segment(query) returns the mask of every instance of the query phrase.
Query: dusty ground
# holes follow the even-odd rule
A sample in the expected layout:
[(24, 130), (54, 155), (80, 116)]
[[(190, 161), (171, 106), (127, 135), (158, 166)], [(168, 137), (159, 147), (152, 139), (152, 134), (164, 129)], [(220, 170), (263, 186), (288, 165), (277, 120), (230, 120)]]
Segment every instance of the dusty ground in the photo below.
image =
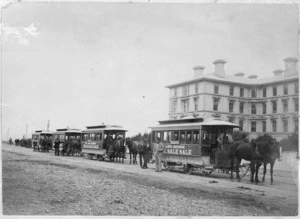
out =
[(160, 173), (154, 172), (154, 165), (150, 164), (148, 170), (143, 170), (137, 165), (129, 165), (127, 159), (124, 164), (104, 162), (75, 157), (57, 157), (50, 153), (34, 152), (30, 149), (2, 144), (3, 213), (5, 215), (97, 215), (101, 216), (114, 215), (132, 215), (137, 216), (141, 215), (190, 216), (292, 216), (298, 215), (298, 175), (294, 172), (275, 172), (275, 185), (271, 186), (268, 175), (265, 184), (249, 184), (249, 178), (243, 178), (242, 182), (231, 181), (226, 174), (214, 173), (208, 177), (201, 174), (187, 175), (180, 172), (164, 172)]

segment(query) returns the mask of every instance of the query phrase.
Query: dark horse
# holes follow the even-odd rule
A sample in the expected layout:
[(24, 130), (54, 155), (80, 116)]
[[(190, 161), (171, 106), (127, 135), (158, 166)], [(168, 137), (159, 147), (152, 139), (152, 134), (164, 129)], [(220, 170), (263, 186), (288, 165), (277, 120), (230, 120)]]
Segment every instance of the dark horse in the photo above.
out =
[(259, 183), (258, 177), (259, 167), (264, 163), (264, 172), (263, 181), (264, 181), (266, 170), (266, 166), (269, 162), (271, 165), (271, 183), (273, 183), (273, 167), (276, 159), (280, 157), (279, 148), (277, 144), (275, 139), (270, 136), (266, 134), (259, 137), (256, 140), (252, 140), (251, 143), (243, 142), (241, 141), (233, 143), (230, 147), (231, 171), (231, 178), (233, 178), (233, 166), (234, 158), (237, 158), (236, 169), (237, 178), (240, 179), (239, 173), (239, 169), (240, 165), (242, 159), (250, 161), (251, 177), (251, 182), (254, 182), (254, 173), (255, 175), (255, 181)]
[(125, 143), (129, 150), (130, 158), (130, 163), (129, 163), (130, 165), (132, 160), (132, 164), (137, 164), (137, 160), (136, 159), (138, 151), (138, 146), (139, 148), (140, 143), (136, 141), (132, 141), (132, 139), (128, 138), (126, 138), (125, 141)]
[(265, 180), (265, 175), (267, 171), (266, 167), (270, 162), (270, 170), (271, 180), (271, 184), (273, 184), (273, 169), (276, 159), (278, 158), (279, 162), (281, 156), (279, 144), (277, 143), (275, 139), (268, 135), (264, 135), (259, 137), (255, 140), (258, 142), (257, 145), (257, 152), (260, 163), (261, 161), (264, 165), (264, 168), (262, 182), (266, 181)]
[(113, 144), (113, 162), (115, 157), (116, 158), (116, 162), (124, 163), (125, 154), (126, 148), (124, 144), (124, 140), (122, 138), (118, 138), (120, 139), (115, 140)]
[(255, 180), (258, 181), (258, 170), (261, 164), (262, 163), (257, 162), (256, 149), (256, 143), (255, 141), (251, 141), (251, 143), (242, 141), (237, 141), (230, 145), (229, 158), (230, 156), (231, 164), (231, 179), (233, 179), (233, 171), (234, 161), (236, 158), (236, 171), (237, 179), (240, 180), (239, 169), (242, 159), (247, 160), (245, 161), (250, 161), (251, 178), (251, 182), (254, 182), (254, 173), (255, 175)]

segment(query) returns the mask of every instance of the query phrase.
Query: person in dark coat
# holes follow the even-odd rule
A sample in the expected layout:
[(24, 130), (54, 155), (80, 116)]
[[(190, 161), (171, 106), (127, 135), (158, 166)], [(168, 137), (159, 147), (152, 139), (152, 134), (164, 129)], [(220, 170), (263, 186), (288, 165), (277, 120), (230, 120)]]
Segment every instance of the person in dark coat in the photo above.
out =
[(145, 144), (146, 146), (144, 148), (144, 153), (143, 155), (144, 163), (142, 168), (145, 169), (147, 169), (148, 168), (147, 163), (149, 162), (150, 158), (151, 149), (150, 144), (149, 145), (146, 141)]
[(58, 138), (55, 140), (54, 146), (55, 150), (55, 155), (59, 156), (59, 148), (60, 142)]

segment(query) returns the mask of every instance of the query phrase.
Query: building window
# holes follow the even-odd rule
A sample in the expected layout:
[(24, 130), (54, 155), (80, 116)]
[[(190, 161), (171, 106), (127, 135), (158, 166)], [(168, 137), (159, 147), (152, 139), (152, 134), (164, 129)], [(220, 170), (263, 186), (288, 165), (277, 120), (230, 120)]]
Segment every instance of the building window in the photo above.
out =
[(266, 114), (267, 110), (267, 105), (264, 101), (262, 104), (263, 109), (262, 113), (265, 114)]
[(244, 102), (240, 102), (239, 107), (239, 113), (243, 114), (244, 112)]
[(285, 84), (283, 86), (283, 93), (284, 95), (288, 95), (288, 86), (289, 85)]
[(288, 100), (286, 99), (281, 101), (283, 101), (283, 111), (284, 113), (288, 112)]
[(289, 120), (285, 119), (283, 121), (283, 130), (284, 132), (288, 132), (288, 121)]
[(177, 100), (175, 100), (173, 104), (175, 114), (177, 111)]
[(194, 110), (197, 111), (198, 111), (198, 98), (194, 98)]
[(267, 97), (267, 88), (265, 86), (263, 89), (263, 97)]
[(256, 104), (252, 103), (251, 106), (251, 114), (256, 114)]
[(174, 97), (177, 97), (177, 88), (174, 88)]
[(240, 88), (240, 97), (244, 97), (244, 88)]
[(251, 96), (252, 98), (256, 98), (256, 91), (257, 90), (253, 89), (251, 91)]
[(297, 81), (295, 84), (295, 93), (298, 93), (299, 91), (299, 83)]
[(218, 94), (219, 88), (219, 86), (218, 85), (214, 85), (214, 94)]
[(251, 121), (251, 132), (256, 132), (256, 121)]
[(273, 96), (277, 96), (277, 87), (273, 87)]
[(266, 132), (266, 121), (264, 119), (262, 122), (262, 132)]
[(299, 110), (298, 99), (294, 99), (295, 108), (295, 112), (298, 112)]
[(298, 132), (298, 119), (295, 119), (294, 121), (295, 123), (294, 126), (295, 124), (294, 128), (295, 132)]
[(233, 123), (234, 119), (233, 117), (229, 117), (229, 118), (228, 122)]
[(230, 86), (229, 94), (230, 96), (234, 96), (234, 86)]
[(276, 132), (277, 130), (277, 121), (276, 120), (272, 120), (272, 132)]
[(189, 109), (189, 101), (187, 98), (186, 100), (182, 100), (182, 112), (187, 112)]
[(241, 129), (242, 132), (243, 130), (243, 120), (241, 118), (239, 121), (239, 125)]
[(213, 109), (214, 111), (218, 111), (218, 105), (219, 99), (218, 98), (214, 98), (213, 101)]
[(189, 94), (189, 86), (187, 85), (185, 86), (183, 86), (183, 94), (181, 95), (185, 96), (188, 96)]
[(275, 101), (273, 101), (273, 113), (277, 113), (277, 102)]
[(195, 86), (195, 94), (198, 94), (199, 90), (199, 83), (196, 83)]
[(235, 101), (231, 100), (229, 102), (229, 112), (233, 112), (234, 102)]

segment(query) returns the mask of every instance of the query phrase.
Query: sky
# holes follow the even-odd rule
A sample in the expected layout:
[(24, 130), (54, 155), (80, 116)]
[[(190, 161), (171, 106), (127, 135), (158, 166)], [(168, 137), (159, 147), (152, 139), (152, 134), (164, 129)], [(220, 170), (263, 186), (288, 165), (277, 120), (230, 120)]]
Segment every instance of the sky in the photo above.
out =
[(222, 59), (227, 61), (225, 68), (226, 74), (232, 75), (238, 72), (243, 72), (247, 75), (256, 74), (261, 78), (273, 76), (273, 69), (284, 69), (283, 58), (288, 57), (299, 57), (298, 32), (299, 19), (298, 6), (290, 4), (198, 4), (146, 3), (68, 3), (56, 2), (40, 3), (16, 2), (2, 9), (2, 32), (1, 36), (2, 56), (1, 74), (2, 78), (1, 120), (2, 130), (2, 139), (13, 138), (22, 138), (27, 133), (27, 138), (36, 130), (46, 129), (48, 120), (52, 131), (66, 127), (84, 129), (88, 126), (103, 124), (123, 125), (128, 131), (129, 136), (150, 131), (149, 127), (157, 124), (157, 121), (168, 119), (169, 91), (165, 86), (193, 78), (194, 73), (192, 68), (197, 65), (205, 66), (204, 74), (214, 72), (213, 60)]

